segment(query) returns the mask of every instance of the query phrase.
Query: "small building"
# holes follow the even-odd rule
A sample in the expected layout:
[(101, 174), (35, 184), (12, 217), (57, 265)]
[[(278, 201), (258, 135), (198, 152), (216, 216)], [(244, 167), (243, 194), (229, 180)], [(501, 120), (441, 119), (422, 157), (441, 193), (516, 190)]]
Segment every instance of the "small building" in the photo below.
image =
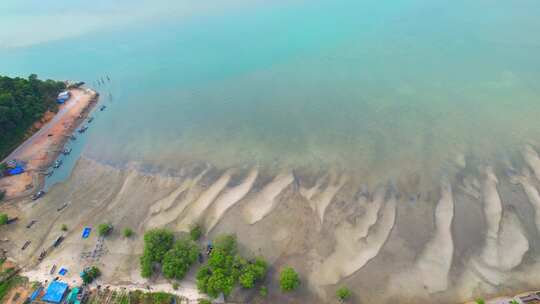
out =
[(63, 282), (58, 281), (54, 281), (49, 284), (49, 285), (45, 294), (42, 298), (41, 300), (45, 302), (52, 303), (61, 303), (68, 289), (68, 284)]
[(25, 172), (25, 170), (23, 166), (18, 165), (15, 167), (7, 170), (7, 174), (10, 175), (16, 175), (21, 174)]
[(69, 99), (71, 95), (70, 93), (71, 92), (65, 91), (59, 94), (57, 98), (57, 103), (62, 104)]
[(77, 287), (76, 287), (72, 289), (68, 295), (66, 301), (69, 304), (79, 304), (80, 302), (78, 299), (79, 290), (81, 290)]

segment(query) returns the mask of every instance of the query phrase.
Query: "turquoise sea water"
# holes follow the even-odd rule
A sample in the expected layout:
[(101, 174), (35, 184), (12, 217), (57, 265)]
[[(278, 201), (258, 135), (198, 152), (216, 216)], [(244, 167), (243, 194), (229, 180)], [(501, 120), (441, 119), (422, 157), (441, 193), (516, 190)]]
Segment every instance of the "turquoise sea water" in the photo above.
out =
[(460, 153), (485, 161), (506, 157), (525, 143), (540, 140), (540, 1), (438, 1), (404, 0), (390, 2), (368, 0), (296, 1), (220, 1), (204, 4), (187, 1), (73, 1), (26, 1), (4, 0), (0, 5), (0, 73), (14, 76), (35, 73), (45, 78), (85, 80), (91, 85), (100, 77), (111, 76), (111, 82), (97, 88), (109, 106), (92, 124), (82, 149), (90, 156), (110, 162), (137, 162), (165, 167), (177, 167), (192, 161), (206, 161), (219, 166), (241, 166), (245, 164), (300, 167), (336, 166), (377, 175), (404, 170), (437, 171)]

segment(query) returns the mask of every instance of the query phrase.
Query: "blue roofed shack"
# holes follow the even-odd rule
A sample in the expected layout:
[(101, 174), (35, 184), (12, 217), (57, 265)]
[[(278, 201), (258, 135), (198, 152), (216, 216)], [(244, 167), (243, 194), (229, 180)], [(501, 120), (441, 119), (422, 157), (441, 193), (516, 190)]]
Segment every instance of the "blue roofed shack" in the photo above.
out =
[(42, 298), (41, 300), (46, 302), (53, 303), (60, 303), (65, 295), (68, 288), (68, 284), (66, 283), (61, 282), (57, 281), (52, 281), (49, 285), (45, 294)]
[(10, 175), (16, 175), (21, 174), (25, 172), (24, 167), (20, 165), (18, 165), (15, 167), (7, 170), (7, 173)]

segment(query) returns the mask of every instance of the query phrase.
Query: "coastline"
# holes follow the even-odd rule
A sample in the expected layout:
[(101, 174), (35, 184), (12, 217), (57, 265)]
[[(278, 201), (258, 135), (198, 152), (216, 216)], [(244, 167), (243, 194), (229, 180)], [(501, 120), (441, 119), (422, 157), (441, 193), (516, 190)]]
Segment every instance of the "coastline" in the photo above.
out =
[(63, 104), (59, 107), (59, 111), (49, 120), (45, 123), (33, 134), (22, 143), (6, 157), (3, 161), (7, 161), (15, 159), (26, 163), (26, 169), (24, 173), (17, 175), (5, 177), (0, 179), (0, 189), (6, 191), (5, 201), (9, 201), (19, 199), (28, 196), (40, 189), (44, 184), (46, 171), (60, 155), (70, 136), (84, 121), (97, 103), (99, 95), (96, 91), (88, 88), (73, 88), (68, 90), (72, 96)]

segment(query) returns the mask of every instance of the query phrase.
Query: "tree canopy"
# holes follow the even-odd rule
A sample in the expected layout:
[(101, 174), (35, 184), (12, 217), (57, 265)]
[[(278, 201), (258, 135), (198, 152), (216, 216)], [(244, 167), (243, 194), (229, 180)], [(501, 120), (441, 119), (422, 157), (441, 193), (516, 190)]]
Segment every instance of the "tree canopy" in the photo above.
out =
[(166, 252), (163, 258), (162, 263), (162, 271), (164, 276), (169, 279), (182, 279), (189, 270), (191, 266), (197, 259), (199, 253), (199, 249), (196, 244), (192, 240), (188, 239), (180, 239), (174, 244), (173, 248)]
[(286, 267), (281, 271), (280, 276), (280, 286), (283, 292), (284, 291), (292, 291), (298, 288), (300, 284), (300, 279), (298, 273), (291, 267)]
[(15, 78), (0, 76), (0, 159), (5, 157), (7, 154), (24, 140), (26, 134), (34, 122), (38, 121), (43, 115), (48, 110), (55, 112), (59, 109), (56, 100), (57, 96), (65, 87), (65, 83), (51, 80), (42, 81), (38, 79), (36, 74), (32, 74), (26, 79), (17, 77)]
[(153, 263), (161, 263), (166, 253), (173, 247), (174, 241), (174, 234), (170, 231), (163, 229), (154, 229), (145, 233), (144, 238), (144, 247), (143, 254), (140, 259), (141, 269), (141, 273), (142, 277), (150, 277), (153, 272)]
[(262, 258), (258, 258), (252, 261), (249, 261), (237, 254), (237, 245), (235, 237), (231, 235), (224, 235), (216, 238), (213, 249), (210, 254), (207, 264), (201, 267), (197, 274), (197, 283), (198, 289), (213, 298), (218, 297), (222, 292), (224, 296), (229, 295), (238, 283), (245, 288), (253, 288), (257, 282), (261, 282), (265, 277), (267, 270), (267, 264)]
[(336, 295), (338, 299), (342, 302), (344, 302), (352, 296), (352, 293), (349, 289), (345, 287), (341, 287), (336, 291)]
[(4, 225), (7, 224), (8, 220), (8, 215), (4, 213), (1, 213), (0, 216), (0, 225)]
[(105, 236), (109, 235), (112, 231), (113, 230), (113, 226), (111, 224), (103, 223), (98, 226), (98, 232), (99, 236)]

